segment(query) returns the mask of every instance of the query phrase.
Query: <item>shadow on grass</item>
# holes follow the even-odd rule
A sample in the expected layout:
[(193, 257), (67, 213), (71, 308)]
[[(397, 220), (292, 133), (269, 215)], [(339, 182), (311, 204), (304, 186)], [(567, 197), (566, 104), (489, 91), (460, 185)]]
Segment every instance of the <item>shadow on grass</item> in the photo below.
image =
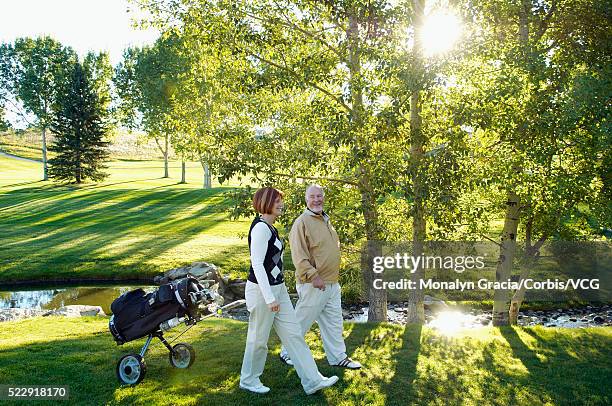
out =
[(422, 404), (491, 404), (487, 394), (482, 394), (482, 386), (486, 378), (482, 377), (488, 371), (480, 371), (473, 366), (474, 360), (478, 358), (479, 345), (469, 338), (458, 338), (442, 335), (434, 330), (426, 329), (419, 325), (408, 325), (403, 334), (402, 347), (392, 355), (396, 360), (396, 366), (393, 374), (383, 389), (386, 396), (384, 404), (389, 405)]
[[(70, 385), (72, 404), (225, 404), (238, 405), (351, 404), (384, 405), (435, 404), (533, 405), (544, 404), (610, 404), (610, 332), (604, 329), (599, 330), (491, 329), (485, 331), (484, 340), (467, 337), (445, 337), (413, 325), (406, 327), (387, 324), (348, 325), (347, 348), (356, 348), (351, 355), (364, 363), (364, 368), (358, 371), (342, 370), (328, 366), (326, 360), (316, 362), (324, 375), (338, 374), (342, 379), (331, 388), (311, 396), (304, 394), (294, 369), (287, 367), (275, 356), (281, 344), (273, 333), (269, 343), (270, 351), (262, 380), (272, 389), (269, 394), (261, 396), (238, 390), (238, 382), (248, 324), (224, 320), (211, 320), (200, 323), (178, 340), (192, 344), (196, 351), (196, 361), (190, 369), (181, 370), (170, 367), (167, 350), (157, 342), (146, 355), (147, 373), (145, 380), (135, 387), (120, 386), (115, 375), (116, 363), (123, 354), (140, 351), (144, 338), (117, 348), (106, 330), (106, 321), (90, 318), (80, 321), (41, 318), (8, 324), (10, 332), (0, 331), (0, 375), (4, 384)], [(10, 336), (20, 340), (20, 345), (10, 345)], [(23, 339), (29, 334), (26, 329), (34, 330), (32, 339)], [(166, 335), (170, 341), (182, 330)], [(315, 352), (320, 353), (320, 344), (314, 343)]]
[[(354, 404), (392, 404), (397, 399), (402, 404), (406, 404), (406, 396), (410, 395), (407, 390), (415, 378), (418, 355), (420, 351), (421, 326), (414, 325), (402, 326), (387, 324), (377, 324), (371, 323), (355, 324), (351, 323), (344, 326), (352, 326), (350, 333), (346, 339), (347, 351), (350, 357), (362, 363), (362, 368), (358, 370), (351, 370), (334, 368), (332, 372), (341, 377), (336, 390), (328, 399), (332, 403), (337, 403), (345, 399)], [(323, 368), (321, 372), (328, 372)], [(394, 397), (399, 394), (398, 398)]]
[(143, 182), (160, 179), (158, 178), (148, 178), (144, 179), (136, 179), (128, 181), (117, 182), (113, 183), (98, 183), (90, 185), (76, 186), (76, 190), (90, 190), (102, 188), (119, 185), (124, 184)]
[[(516, 327), (501, 327), (499, 331), (509, 346), (514, 357), (519, 360), (528, 373), (521, 375), (509, 373), (508, 369), (495, 362), (495, 347), (491, 348), (485, 356), (486, 367), (495, 371), (499, 380), (512, 382), (514, 386), (524, 386), (534, 393), (539, 393), (542, 403), (565, 404), (575, 403), (590, 404), (609, 404), (612, 400), (612, 390), (609, 382), (612, 377), (612, 348), (608, 339), (592, 331), (582, 332), (578, 329), (563, 330), (540, 328), (535, 329)], [(514, 392), (509, 401), (515, 401), (519, 399)]]
[(411, 324), (405, 326), (401, 339), (401, 345), (394, 355), (396, 362), (390, 381), (383, 386), (383, 392), (386, 396), (386, 404), (395, 404), (395, 399), (402, 399), (415, 397), (414, 388), (414, 384), (417, 377), (417, 367), (418, 359), (421, 348), (422, 325)]
[(29, 185), (45, 182), (42, 180), (37, 180), (39, 181), (34, 181), (24, 182), (6, 185), (0, 185), (0, 187), (5, 188), (15, 187)]
[[(196, 360), (190, 369), (176, 369), (171, 367), (168, 361), (168, 352), (156, 339), (145, 357), (147, 368), (145, 379), (135, 387), (121, 386), (116, 377), (115, 371), (117, 361), (125, 354), (139, 352), (145, 340), (141, 339), (117, 348), (108, 331), (99, 331), (99, 323), (93, 333), (79, 337), (54, 339), (50, 341), (32, 342), (22, 346), (4, 348), (0, 355), (0, 368), (3, 383), (26, 385), (70, 385), (70, 404), (177, 404), (182, 403), (212, 405), (310, 405), (326, 403), (323, 393), (308, 396), (303, 392), (299, 379), (292, 368), (289, 372), (276, 357), (269, 356), (263, 378), (273, 391), (267, 395), (258, 395), (238, 389), (239, 376), (246, 337), (246, 323), (235, 322), (213, 323), (197, 324), (187, 335), (176, 340), (190, 343), (196, 351)], [(170, 340), (179, 333), (173, 333), (165, 337)], [(277, 340), (272, 340), (271, 344), (278, 345)]]
[[(583, 331), (579, 330), (525, 329), (526, 333), (518, 335), (514, 329), (492, 330), (490, 338), (448, 337), (428, 329), (422, 331), (420, 326), (367, 325), (360, 326), (351, 335), (351, 339), (364, 343), (355, 352), (355, 357), (365, 363), (362, 371), (345, 371), (338, 386), (339, 393), (333, 393), (332, 404), (347, 399), (360, 404), (402, 405), (411, 404), (489, 404), (504, 405), (581, 404), (608, 405), (612, 397), (609, 380), (612, 375), (612, 349), (609, 336), (604, 330)], [(525, 337), (529, 338), (529, 344), (524, 344)]]

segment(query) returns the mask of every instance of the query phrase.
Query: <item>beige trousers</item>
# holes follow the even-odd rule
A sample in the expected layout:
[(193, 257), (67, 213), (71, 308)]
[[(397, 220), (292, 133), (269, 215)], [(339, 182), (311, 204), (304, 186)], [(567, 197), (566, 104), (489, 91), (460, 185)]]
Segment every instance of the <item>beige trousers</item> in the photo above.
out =
[[(343, 320), (341, 304), (341, 292), (339, 283), (326, 283), (324, 291), (313, 287), (311, 283), (296, 284), (296, 289), (299, 296), (295, 310), (297, 319), (301, 326), (304, 335), (309, 331), (315, 320), (318, 323), (325, 353), (329, 363), (334, 366), (347, 357), (346, 348), (343, 337)], [(283, 353), (288, 353), (282, 348)]]
[(270, 311), (257, 284), (248, 281), (245, 290), (245, 297), (248, 311), (250, 312), (247, 338), (240, 379), (240, 384), (255, 387), (262, 385), (260, 378), (263, 372), (268, 351), (267, 343), (272, 325), (294, 363), (295, 368), (305, 392), (314, 387), (324, 378), (319, 372), (309, 348), (305, 342), (301, 327), (296, 319), (295, 311), (289, 297), (285, 284), (270, 286), (277, 301), (280, 305), (280, 309), (277, 313)]

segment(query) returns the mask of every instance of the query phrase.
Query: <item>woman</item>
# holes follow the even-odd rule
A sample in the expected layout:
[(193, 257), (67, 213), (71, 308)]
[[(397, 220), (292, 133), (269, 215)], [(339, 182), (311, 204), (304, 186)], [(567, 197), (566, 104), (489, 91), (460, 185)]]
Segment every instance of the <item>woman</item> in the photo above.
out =
[(245, 291), (246, 304), (250, 313), (246, 345), (240, 379), (240, 388), (257, 393), (267, 393), (270, 389), (262, 384), (259, 378), (263, 372), (268, 350), (267, 343), (271, 327), (274, 326), (276, 332), (294, 362), (296, 371), (307, 394), (312, 394), (319, 390), (332, 385), (338, 381), (337, 375), (327, 378), (320, 374), (308, 346), (305, 341), (286, 288), (283, 275), (283, 255), (284, 247), (276, 229), (273, 225), (277, 217), (281, 215), (283, 207), (282, 193), (273, 188), (267, 187), (258, 190), (253, 197), (253, 206), (260, 215), (252, 222), (248, 237), (251, 265)]

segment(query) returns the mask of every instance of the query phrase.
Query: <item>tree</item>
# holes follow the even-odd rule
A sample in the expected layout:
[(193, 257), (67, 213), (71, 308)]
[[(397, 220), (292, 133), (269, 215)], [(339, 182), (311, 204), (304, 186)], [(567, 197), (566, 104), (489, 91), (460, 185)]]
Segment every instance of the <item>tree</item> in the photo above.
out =
[[(522, 260), (523, 267), (519, 276), (522, 280), (529, 276), (530, 264), (537, 260), (540, 247), (549, 240), (580, 240), (601, 238), (601, 230), (612, 225), (612, 206), (601, 198), (605, 195), (605, 165), (606, 156), (612, 145), (612, 133), (609, 126), (610, 119), (609, 100), (611, 55), (610, 51), (611, 31), (610, 20), (606, 15), (606, 2), (589, 0), (583, 1), (551, 2), (547, 15), (549, 27), (544, 32), (542, 23), (536, 34), (542, 33), (543, 40), (547, 47), (549, 82), (553, 83), (547, 91), (539, 92), (547, 97), (534, 122), (537, 129), (545, 135), (546, 145), (527, 150), (529, 160), (539, 162), (541, 166), (538, 171), (528, 168), (531, 174), (522, 206), (524, 221), (525, 248)], [(519, 310), (525, 294), (524, 289), (512, 293), (509, 311), (509, 323), (517, 324)], [(598, 223), (593, 224), (592, 213), (606, 213)], [(539, 49), (537, 42), (532, 48)]]
[[(583, 217), (587, 213), (580, 207), (588, 207), (588, 211), (606, 211), (606, 205), (601, 206), (604, 184), (601, 169), (610, 140), (605, 92), (609, 52), (603, 52), (609, 39), (605, 12), (592, 14), (592, 9), (605, 9), (599, 1), (540, 1), (523, 0), (517, 3), (491, 1), (478, 4), (485, 39), (478, 54), (472, 57), (475, 66), (464, 73), (463, 123), (476, 129), (475, 133), (487, 147), (477, 150), (477, 159), (482, 159), (489, 190), (497, 191), (491, 200), (504, 207), (504, 223), (496, 272), (496, 281), (505, 281), (511, 277), (515, 261), (523, 264), (519, 278), (526, 278), (543, 244), (549, 239), (576, 238), (567, 233), (577, 217)], [(495, 326), (516, 322), (524, 291), (495, 290), (493, 320)], [(525, 243), (523, 254), (519, 254), (519, 241), (522, 236)], [(575, 27), (575, 21), (588, 21), (588, 27)]]
[[(470, 13), (465, 11), (467, 2), (455, 2), (414, 0), (405, 4), (407, 9), (405, 17), (409, 34), (401, 42), (406, 44), (387, 57), (393, 84), (388, 95), (399, 113), (398, 120), (389, 124), (395, 125), (402, 136), (397, 141), (396, 146), (403, 156), (396, 161), (400, 171), (397, 181), (397, 194), (407, 201), (409, 223), (405, 227), (405, 234), (410, 234), (412, 255), (422, 255), (431, 247), (430, 241), (472, 240), (483, 231), (483, 211), (473, 204), (465, 205), (466, 201), (473, 202), (473, 174), (471, 170), (472, 162), (468, 141), (470, 134), (455, 118), (459, 104), (455, 96), (455, 85), (457, 73), (473, 51), (470, 45), (473, 41), (475, 23)], [(418, 282), (426, 277), (423, 267), (413, 270), (411, 277), (418, 287), (408, 292), (407, 323), (425, 323), (424, 304), (424, 293)], [(438, 49), (428, 41), (428, 33), (436, 22), (449, 20), (450, 24), (456, 20), (456, 29), (462, 33), (444, 50)]]
[(109, 129), (108, 100), (108, 93), (99, 91), (104, 82), (97, 77), (92, 66), (93, 61), (100, 58), (89, 55), (83, 64), (77, 61), (73, 65), (70, 80), (57, 98), (58, 107), (50, 122), (50, 128), (56, 135), (56, 139), (50, 150), (57, 153), (56, 157), (50, 160), (49, 176), (58, 180), (80, 184), (87, 179), (96, 181), (103, 180), (106, 176), (104, 162), (109, 156), (107, 149), (109, 143), (103, 140)]
[(12, 59), (8, 64), (11, 68), (3, 71), (9, 75), (9, 80), (12, 84), (11, 88), (12, 96), (23, 105), (25, 112), (34, 115), (37, 120), (37, 126), (41, 129), (43, 170), (43, 180), (48, 180), (47, 149), (46, 133), (53, 113), (53, 108), (60, 90), (66, 81), (71, 64), (76, 60), (76, 54), (71, 48), (65, 47), (58, 42), (49, 37), (40, 37), (35, 39), (21, 38), (16, 40), (13, 47), (4, 49)]
[(168, 161), (172, 128), (173, 97), (177, 89), (177, 79), (185, 65), (180, 56), (180, 38), (172, 31), (168, 31), (157, 40), (153, 46), (149, 47), (127, 49), (124, 54), (124, 61), (115, 68), (115, 82), (120, 99), (120, 106), (119, 110), (122, 116), (122, 120), (129, 128), (142, 130), (154, 139), (164, 158), (164, 178), (169, 177)]
[(238, 85), (240, 81), (240, 68), (231, 58), (227, 50), (216, 49), (203, 42), (195, 42), (185, 43), (184, 34), (174, 31), (175, 38), (174, 47), (182, 67), (176, 70), (175, 86), (171, 101), (172, 109), (168, 117), (171, 134), (171, 143), (174, 149), (183, 158), (182, 182), (184, 182), (184, 160), (189, 159), (199, 161), (203, 170), (203, 189), (211, 189), (211, 165), (218, 147), (214, 140), (222, 133), (227, 123), (236, 119), (242, 106), (236, 95), (240, 94)]
[(6, 111), (9, 110), (31, 125), (25, 116), (25, 112), (17, 106), (16, 94), (17, 68), (17, 59), (13, 45), (9, 43), (2, 43), (0, 46), (0, 126), (5, 132), (11, 125), (4, 120)]
[[(329, 193), (331, 205), (335, 205), (332, 200), (346, 198), (346, 206), (356, 208), (357, 218), (338, 220), (337, 225), (345, 241), (374, 242), (384, 239), (379, 220), (378, 201), (391, 186), (391, 178), (379, 177), (375, 172), (376, 160), (385, 157), (386, 141), (394, 135), (376, 133), (376, 125), (379, 121), (371, 101), (377, 99), (381, 89), (367, 86), (369, 80), (375, 81), (379, 54), (367, 52), (367, 48), (384, 49), (384, 33), (391, 28), (382, 8), (349, 2), (284, 2), (243, 2), (225, 9), (226, 15), (197, 21), (214, 22), (213, 41), (231, 47), (232, 53), (241, 56), (252, 73), (253, 84), (249, 93), (255, 108), (250, 111), (253, 129), (260, 128), (259, 134), (248, 133), (243, 127), (224, 136), (220, 143), (225, 151), (235, 151), (222, 163), (221, 174), (249, 173), (259, 182), (278, 185), (288, 191), (303, 187), (296, 180), (321, 182), (330, 190), (349, 189), (342, 193)], [(386, 291), (369, 289), (368, 296), (370, 303), (369, 320), (386, 320)], [(215, 13), (213, 4), (205, 2), (193, 12)], [(191, 26), (202, 35), (203, 27)], [(364, 271), (368, 278), (371, 270), (366, 267)], [(301, 190), (295, 196), (304, 195)]]

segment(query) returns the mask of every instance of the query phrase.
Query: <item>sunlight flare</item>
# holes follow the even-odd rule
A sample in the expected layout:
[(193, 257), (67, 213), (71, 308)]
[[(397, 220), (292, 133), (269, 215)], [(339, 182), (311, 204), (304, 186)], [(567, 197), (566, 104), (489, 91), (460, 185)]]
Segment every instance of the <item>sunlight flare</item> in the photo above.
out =
[(464, 314), (460, 312), (456, 311), (448, 311), (439, 313), (435, 319), (428, 325), (433, 328), (434, 328), (444, 335), (448, 336), (452, 336), (459, 332), (462, 329), (463, 325)]
[(432, 56), (445, 53), (451, 50), (461, 35), (462, 29), (461, 19), (451, 11), (439, 11), (434, 11), (427, 16), (423, 25), (420, 36), (423, 49), (426, 55)]

